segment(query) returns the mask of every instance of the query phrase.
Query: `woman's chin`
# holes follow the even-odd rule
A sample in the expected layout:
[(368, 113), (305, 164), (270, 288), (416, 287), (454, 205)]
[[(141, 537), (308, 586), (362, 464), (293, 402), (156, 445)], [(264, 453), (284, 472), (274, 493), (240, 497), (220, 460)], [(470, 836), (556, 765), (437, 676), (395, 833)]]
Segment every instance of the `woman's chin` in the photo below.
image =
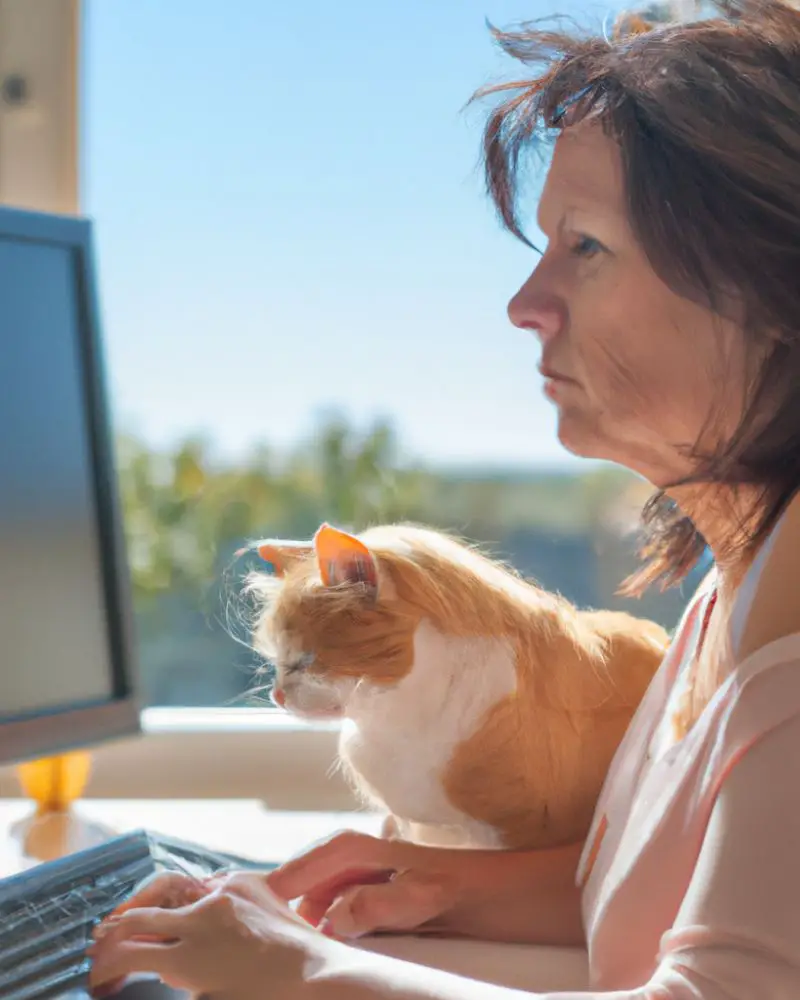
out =
[(560, 410), (558, 415), (557, 434), (558, 441), (565, 450), (576, 457), (600, 460), (609, 460), (609, 447), (603, 447), (604, 442), (601, 437), (576, 414)]

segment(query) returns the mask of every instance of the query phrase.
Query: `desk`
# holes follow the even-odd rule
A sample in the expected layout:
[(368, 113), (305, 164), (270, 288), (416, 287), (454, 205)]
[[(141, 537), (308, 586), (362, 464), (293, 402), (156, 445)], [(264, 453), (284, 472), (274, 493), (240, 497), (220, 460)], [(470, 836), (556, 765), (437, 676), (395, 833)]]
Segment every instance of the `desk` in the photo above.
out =
[[(114, 834), (125, 834), (141, 828), (201, 844), (209, 848), (264, 861), (283, 861), (309, 844), (346, 828), (378, 834), (382, 818), (375, 814), (365, 813), (287, 812), (269, 811), (260, 800), (98, 800), (84, 799), (78, 805), (79, 815), (91, 823), (108, 827)], [(32, 812), (30, 804), (24, 800), (0, 799), (0, 830), (8, 831)], [(7, 875), (30, 865), (32, 861), (23, 858), (16, 845), (0, 837), (0, 875)], [(59, 827), (60, 817), (53, 817), (53, 827)], [(42, 839), (47, 842), (46, 829)]]
[[(270, 811), (258, 800), (82, 800), (79, 813), (90, 822), (101, 824), (120, 834), (142, 828), (228, 852), (267, 861), (282, 861), (314, 842), (346, 828), (377, 834), (382, 817), (368, 813), (294, 812)], [(533, 991), (582, 990), (588, 985), (586, 956), (580, 949), (561, 949), (467, 941), (452, 941), (399, 936), (363, 940), (360, 946), (421, 964), (442, 968), (477, 979)], [(25, 818), (32, 808), (26, 801), (0, 799), (0, 829), (7, 830)], [(22, 857), (14, 845), (5, 845), (5, 854), (0, 847), (0, 874), (7, 875), (36, 863)]]

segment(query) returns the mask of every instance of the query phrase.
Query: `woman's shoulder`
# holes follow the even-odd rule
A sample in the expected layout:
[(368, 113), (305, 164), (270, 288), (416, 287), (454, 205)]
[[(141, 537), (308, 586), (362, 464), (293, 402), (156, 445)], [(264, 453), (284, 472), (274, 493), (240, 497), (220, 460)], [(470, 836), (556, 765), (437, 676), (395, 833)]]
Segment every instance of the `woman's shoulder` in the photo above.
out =
[(797, 639), (797, 651), (800, 658), (800, 495), (796, 495), (784, 512), (749, 569), (741, 586), (731, 614), (731, 635), (736, 661), (740, 664), (779, 642)]

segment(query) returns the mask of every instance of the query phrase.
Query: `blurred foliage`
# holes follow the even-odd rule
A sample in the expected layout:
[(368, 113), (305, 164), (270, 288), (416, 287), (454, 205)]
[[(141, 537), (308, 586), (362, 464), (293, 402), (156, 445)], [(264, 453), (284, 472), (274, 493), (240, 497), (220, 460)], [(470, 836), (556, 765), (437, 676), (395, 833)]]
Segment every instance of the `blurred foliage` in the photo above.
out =
[(582, 473), (529, 470), (431, 469), (404, 462), (391, 424), (381, 421), (360, 430), (335, 414), (319, 424), (316, 432), (286, 455), (261, 445), (240, 461), (220, 460), (210, 442), (196, 437), (160, 451), (127, 434), (117, 441), (117, 456), (133, 586), (144, 695), (148, 704), (195, 705), (242, 704), (252, 700), (257, 660), (249, 645), (248, 609), (241, 601), (241, 577), (258, 562), (257, 557), (235, 559), (235, 552), (260, 537), (309, 539), (324, 520), (357, 531), (375, 523), (414, 521), (456, 533), (507, 559), (525, 575), (583, 606), (626, 608), (672, 625), (682, 610), (686, 594), (652, 592), (639, 602), (617, 598), (616, 587), (635, 565), (633, 528), (648, 485), (614, 466), (590, 466)]
[(336, 417), (326, 422), (315, 436), (288, 456), (273, 455), (267, 447), (259, 447), (244, 461), (234, 464), (216, 461), (209, 442), (192, 438), (165, 452), (157, 452), (132, 436), (122, 435), (116, 444), (121, 494), (135, 594), (139, 597), (175, 590), (203, 590), (220, 570), (220, 559), (229, 558), (232, 551), (249, 540), (266, 536), (307, 539), (325, 518), (343, 526), (359, 527), (365, 524), (398, 519), (414, 508), (421, 493), (422, 474), (413, 469), (397, 469), (394, 433), (388, 424), (380, 422), (361, 433)]
[(536, 472), (524, 473), (436, 471), (400, 464), (394, 430), (384, 421), (360, 431), (338, 416), (323, 422), (317, 433), (287, 456), (274, 455), (266, 446), (257, 447), (246, 460), (232, 464), (215, 460), (209, 441), (189, 439), (162, 453), (129, 435), (119, 437), (117, 449), (121, 493), (134, 589), (138, 598), (174, 590), (204, 592), (236, 548), (258, 537), (309, 538), (324, 519), (357, 531), (371, 524), (404, 520), (419, 521), (487, 542), (497, 541), (509, 531), (523, 528), (549, 530), (562, 535), (582, 535), (595, 529), (631, 487), (632, 476), (612, 467), (581, 474)]

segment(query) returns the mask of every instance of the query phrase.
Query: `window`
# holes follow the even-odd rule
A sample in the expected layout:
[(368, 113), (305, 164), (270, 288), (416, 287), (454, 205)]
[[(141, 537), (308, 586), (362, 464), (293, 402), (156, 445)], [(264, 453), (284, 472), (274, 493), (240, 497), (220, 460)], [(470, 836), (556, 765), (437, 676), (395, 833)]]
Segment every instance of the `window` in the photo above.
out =
[[(405, 518), (457, 531), (507, 557), (523, 572), (582, 604), (625, 606), (613, 592), (634, 561), (628, 524), (643, 487), (619, 470), (573, 461), (559, 449), (551, 410), (538, 387), (536, 343), (508, 327), (504, 302), (530, 268), (529, 252), (499, 230), (475, 170), (481, 111), (459, 112), (472, 90), (496, 71), (483, 2), (378, 4), (361, 2), (285, 4), (121, 0), (86, 4), (83, 160), (86, 210), (96, 220), (100, 279), (149, 732), (138, 746), (102, 750), (96, 788), (102, 794), (234, 794), (255, 789), (272, 800), (347, 796), (323, 778), (335, 751), (335, 729), (298, 724), (269, 708), (241, 614), (239, 546), (255, 536), (309, 537), (322, 520), (353, 526)], [(683, 595), (671, 591), (630, 606), (671, 626), (681, 609)], [(548, 4), (495, 0), (487, 13), (498, 24), (546, 14)], [(583, 0), (570, 0), (558, 13), (587, 14)]]

